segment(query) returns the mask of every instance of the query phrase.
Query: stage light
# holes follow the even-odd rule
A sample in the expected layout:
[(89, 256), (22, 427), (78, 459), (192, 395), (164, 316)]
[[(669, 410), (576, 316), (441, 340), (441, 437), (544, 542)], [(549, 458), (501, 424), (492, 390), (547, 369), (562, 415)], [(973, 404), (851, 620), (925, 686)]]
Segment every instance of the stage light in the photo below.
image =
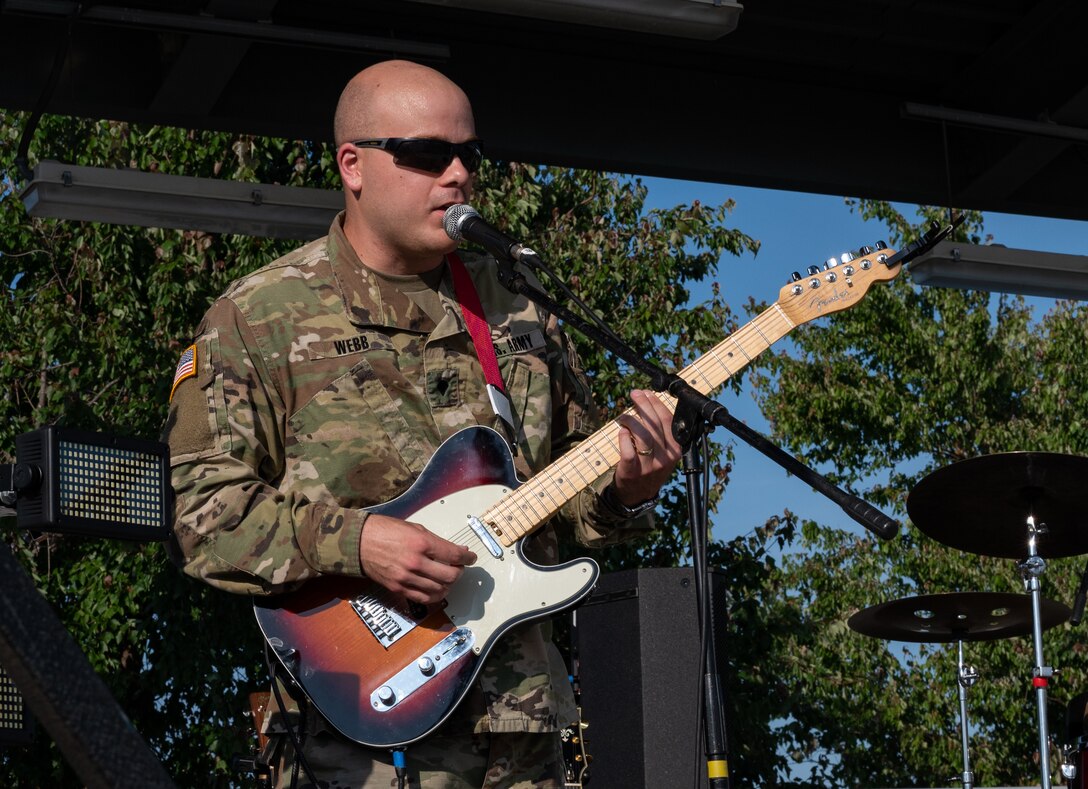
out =
[(1055, 298), (1088, 299), (1088, 256), (1009, 248), (999, 245), (976, 245), (959, 242), (943, 241), (911, 263), (908, 269), (913, 282), (922, 285), (993, 291)]
[(744, 6), (734, 0), (521, 0), (515, 3), (504, 0), (413, 0), (430, 4), (576, 24), (704, 40), (717, 39), (735, 30)]
[(28, 709), (28, 705), (6, 670), (0, 665), (0, 744), (27, 744), (32, 742), (34, 734), (34, 720)]
[(341, 191), (151, 173), (134, 170), (88, 167), (43, 160), (34, 169), (32, 179), (20, 195), (29, 216), (141, 226), (184, 229), (265, 237), (311, 240), (327, 234), (333, 218), (345, 205)]
[(159, 541), (167, 538), (172, 522), (172, 501), (169, 480), (169, 453), (167, 445), (157, 442), (112, 436), (53, 426), (48, 426), (16, 437), (16, 464), (0, 467), (0, 503), (14, 506), (17, 527), (29, 530), (146, 541)]

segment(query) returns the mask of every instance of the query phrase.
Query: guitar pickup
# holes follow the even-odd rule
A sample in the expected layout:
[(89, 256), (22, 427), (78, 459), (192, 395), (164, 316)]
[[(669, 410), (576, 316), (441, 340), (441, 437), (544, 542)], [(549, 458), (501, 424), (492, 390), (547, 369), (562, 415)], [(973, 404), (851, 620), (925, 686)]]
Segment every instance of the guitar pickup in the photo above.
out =
[(473, 647), (475, 640), (473, 632), (467, 628), (458, 628), (425, 652), (413, 663), (405, 667), (372, 693), (370, 699), (372, 707), (378, 712), (386, 712), (391, 710), (440, 674), (454, 665), (458, 658)]

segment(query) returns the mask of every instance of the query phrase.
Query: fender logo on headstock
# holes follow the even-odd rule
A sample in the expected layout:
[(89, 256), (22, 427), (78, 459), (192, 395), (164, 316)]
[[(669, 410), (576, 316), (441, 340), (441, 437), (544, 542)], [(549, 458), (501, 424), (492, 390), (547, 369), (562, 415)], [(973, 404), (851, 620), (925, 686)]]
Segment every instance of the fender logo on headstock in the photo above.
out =
[(855, 300), (856, 296), (854, 292), (848, 287), (832, 292), (825, 290), (815, 293), (809, 303), (809, 309), (815, 312), (820, 312), (832, 306), (836, 306), (840, 309), (846, 306), (846, 302)]

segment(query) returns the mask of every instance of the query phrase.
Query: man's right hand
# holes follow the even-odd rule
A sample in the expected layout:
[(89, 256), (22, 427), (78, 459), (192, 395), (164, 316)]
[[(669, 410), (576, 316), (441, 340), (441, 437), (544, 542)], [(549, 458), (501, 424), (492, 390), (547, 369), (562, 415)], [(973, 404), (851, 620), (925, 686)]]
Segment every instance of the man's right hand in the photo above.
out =
[(379, 514), (370, 514), (364, 522), (360, 544), (360, 559), (364, 573), (370, 579), (412, 602), (427, 604), (439, 603), (446, 595), (448, 587), (461, 577), (464, 567), (476, 563), (476, 554), (467, 548), (450, 542), (425, 529), (422, 525)]

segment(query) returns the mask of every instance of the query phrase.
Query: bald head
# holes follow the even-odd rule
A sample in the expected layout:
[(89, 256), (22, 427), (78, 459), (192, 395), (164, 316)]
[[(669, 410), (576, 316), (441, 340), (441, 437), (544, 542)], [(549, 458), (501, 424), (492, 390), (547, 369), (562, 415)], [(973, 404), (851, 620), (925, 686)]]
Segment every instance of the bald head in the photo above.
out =
[(334, 136), (337, 147), (352, 140), (388, 136), (389, 132), (382, 127), (389, 117), (411, 115), (425, 110), (430, 96), (441, 93), (453, 96), (469, 108), (469, 100), (460, 87), (436, 70), (409, 61), (393, 60), (376, 64), (358, 73), (345, 87), (338, 102), (334, 119)]

